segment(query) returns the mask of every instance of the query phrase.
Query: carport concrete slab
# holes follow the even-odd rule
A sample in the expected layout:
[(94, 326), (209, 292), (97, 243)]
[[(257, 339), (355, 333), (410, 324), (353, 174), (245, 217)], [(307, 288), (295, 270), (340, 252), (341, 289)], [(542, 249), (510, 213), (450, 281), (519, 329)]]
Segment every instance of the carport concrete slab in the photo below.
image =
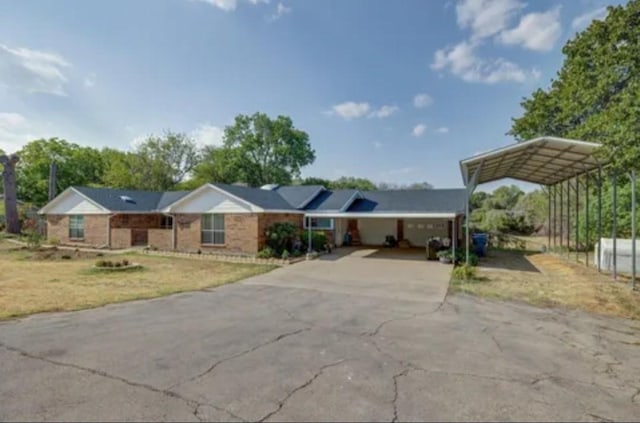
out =
[(279, 269), (263, 277), (206, 291), (113, 305), (81, 312), (44, 314), (0, 324), (0, 420), (84, 420), (331, 421), (504, 420), (584, 421), (612, 420), (635, 421), (640, 414), (639, 322), (456, 295), (445, 297), (447, 266), (426, 262), (367, 256), (363, 249), (333, 260), (332, 256)]

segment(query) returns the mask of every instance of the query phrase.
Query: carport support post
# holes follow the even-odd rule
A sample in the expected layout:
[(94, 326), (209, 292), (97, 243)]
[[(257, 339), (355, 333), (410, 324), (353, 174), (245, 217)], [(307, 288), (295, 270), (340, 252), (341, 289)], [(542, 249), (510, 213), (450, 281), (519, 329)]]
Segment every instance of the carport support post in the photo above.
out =
[(466, 240), (465, 257), (465, 264), (469, 266), (470, 260), (470, 232), (469, 225), (470, 219), (469, 213), (470, 205), (469, 207), (470, 199), (470, 194), (468, 188), (467, 191), (465, 206), (465, 236)]
[(580, 212), (579, 205), (579, 194), (580, 184), (579, 177), (577, 174), (576, 178), (575, 195), (576, 202), (575, 207), (575, 240), (576, 258), (576, 262), (579, 262), (579, 210)]
[(587, 268), (589, 265), (589, 207), (589, 186), (590, 188), (589, 180), (590, 176), (587, 172), (585, 179), (585, 261)]
[(571, 207), (570, 203), (571, 199), (571, 192), (570, 187), (571, 189), (570, 181), (568, 180), (566, 181), (567, 189), (567, 208), (566, 223), (567, 229), (566, 227), (567, 239), (566, 237), (567, 245), (567, 257), (571, 256), (570, 255), (570, 244), (571, 242), (570, 237), (571, 233), (570, 218)]
[(563, 199), (564, 183), (563, 185), (562, 182), (559, 183), (560, 187), (560, 212), (559, 221), (560, 225), (559, 230), (560, 248), (560, 252), (562, 255), (563, 243), (563, 218), (564, 204)]
[(548, 224), (547, 228), (548, 234), (548, 239), (547, 250), (551, 250), (551, 218), (552, 214), (551, 209), (552, 205), (551, 196), (551, 186), (547, 186), (548, 196)]
[(602, 234), (602, 169), (600, 166), (598, 169), (597, 183), (598, 187), (598, 196), (597, 229), (597, 234), (598, 238), (597, 243), (597, 268), (598, 272), (601, 272), (601, 264)]
[(614, 168), (612, 175), (612, 232), (613, 252), (612, 263), (613, 267), (612, 272), (613, 280), (617, 280), (617, 173)]
[(636, 170), (632, 168), (631, 173), (631, 198), (632, 206), (631, 215), (632, 213), (631, 220), (632, 252), (632, 275), (631, 282), (633, 291), (636, 289)]
[(553, 244), (554, 250), (556, 249), (557, 245), (557, 184), (554, 184), (553, 187)]
[(452, 261), (455, 267), (456, 257), (456, 237), (457, 239), (456, 232), (456, 220), (454, 216), (454, 218), (451, 222), (452, 228), (451, 234), (452, 232), (452, 241), (451, 245), (452, 251), (452, 257), (453, 257)]
[(311, 254), (312, 252), (312, 243), (311, 226), (311, 222), (309, 217), (306, 217), (307, 221), (308, 239), (308, 254)]

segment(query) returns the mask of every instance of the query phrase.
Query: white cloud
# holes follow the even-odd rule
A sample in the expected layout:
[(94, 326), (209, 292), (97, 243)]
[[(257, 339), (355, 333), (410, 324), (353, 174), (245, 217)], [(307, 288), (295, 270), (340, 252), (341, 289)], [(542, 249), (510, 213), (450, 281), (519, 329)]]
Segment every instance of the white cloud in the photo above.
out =
[(420, 93), (415, 96), (413, 100), (413, 105), (417, 108), (423, 108), (433, 104), (433, 100), (428, 94), (424, 93)]
[(385, 118), (390, 116), (398, 111), (400, 109), (396, 106), (387, 105), (383, 105), (383, 106), (369, 114), (369, 117)]
[(524, 82), (529, 79), (536, 79), (540, 76), (537, 70), (528, 71), (524, 70), (519, 66), (502, 58), (492, 59), (489, 60), (480, 58), (474, 53), (477, 45), (464, 41), (452, 47), (449, 47), (436, 51), (431, 68), (435, 70), (448, 70), (453, 74), (468, 82), (478, 82), (490, 84), (507, 81), (520, 82)]
[(270, 20), (273, 21), (280, 19), (283, 16), (287, 14), (291, 13), (292, 9), (291, 8), (286, 6), (281, 2), (279, 2), (276, 9), (275, 13), (271, 15)]
[(372, 143), (374, 144), (373, 145), (374, 149), (379, 150), (383, 147), (383, 144), (381, 142), (377, 141), (376, 141)]
[(95, 73), (92, 73), (90, 74), (84, 78), (83, 83), (84, 87), (87, 88), (91, 88), (95, 86), (96, 81), (96, 77)]
[(507, 28), (510, 21), (517, 12), (524, 7), (524, 3), (518, 0), (462, 0), (456, 4), (457, 23), (463, 29), (467, 28), (471, 30), (471, 39), (476, 40), (494, 35)]
[(512, 45), (521, 45), (528, 49), (536, 51), (548, 51), (552, 49), (559, 38), (562, 32), (560, 20), (560, 5), (542, 13), (530, 13), (522, 17), (518, 25), (512, 29), (502, 31), (498, 37), (502, 43)]
[(221, 146), (223, 143), (223, 138), (224, 132), (221, 128), (207, 124), (202, 124), (197, 128), (190, 133), (190, 135), (200, 147), (209, 146)]
[(606, 17), (608, 12), (606, 7), (603, 7), (587, 12), (574, 18), (571, 25), (574, 30), (581, 30), (585, 28), (594, 20), (601, 20)]
[(71, 66), (63, 57), (57, 54), (23, 48), (12, 48), (0, 43), (0, 85), (26, 91), (30, 93), (44, 93), (62, 96), (66, 96), (65, 87), (68, 78), (63, 74), (64, 69)]
[(438, 127), (435, 132), (441, 134), (446, 134), (450, 131), (448, 127)]
[(370, 105), (366, 102), (358, 102), (360, 103), (350, 101), (339, 104), (333, 106), (331, 111), (326, 112), (331, 115), (336, 115), (341, 117), (346, 120), (349, 120), (367, 115), (370, 110)]
[(12, 153), (16, 152), (30, 140), (38, 137), (30, 133), (30, 125), (28, 121), (23, 115), (16, 113), (0, 113), (0, 148), (7, 153)]
[[(196, 0), (207, 3), (224, 11), (230, 12), (236, 9), (238, 4), (238, 0)], [(248, 4), (249, 3), (253, 5), (257, 5), (261, 3), (268, 4), (270, 0), (248, 0)]]
[(427, 126), (424, 124), (419, 124), (415, 126), (412, 131), (412, 135), (415, 137), (419, 137), (423, 135), (426, 131), (427, 130)]

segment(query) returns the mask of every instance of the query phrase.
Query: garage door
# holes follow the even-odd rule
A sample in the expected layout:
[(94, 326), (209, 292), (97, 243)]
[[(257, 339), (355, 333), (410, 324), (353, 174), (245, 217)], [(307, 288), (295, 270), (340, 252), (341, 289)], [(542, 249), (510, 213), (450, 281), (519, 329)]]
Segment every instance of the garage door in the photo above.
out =
[(381, 245), (384, 243), (386, 235), (392, 235), (397, 238), (397, 226), (396, 219), (386, 219), (372, 218), (370, 219), (359, 219), (358, 224), (358, 229), (360, 234), (361, 242), (365, 245)]
[(448, 229), (445, 220), (423, 219), (411, 219), (404, 221), (404, 238), (408, 240), (414, 246), (425, 246), (428, 238), (435, 237), (448, 237)]

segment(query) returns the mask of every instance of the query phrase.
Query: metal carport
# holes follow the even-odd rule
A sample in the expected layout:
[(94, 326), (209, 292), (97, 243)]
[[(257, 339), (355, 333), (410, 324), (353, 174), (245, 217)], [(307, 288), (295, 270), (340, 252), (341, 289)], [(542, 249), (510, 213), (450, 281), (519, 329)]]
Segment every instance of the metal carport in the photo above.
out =
[[(570, 229), (571, 196), (575, 194), (575, 232), (574, 243), (578, 257), (579, 235), (579, 214), (580, 188), (584, 186), (585, 200), (585, 232), (587, 238), (589, 231), (588, 213), (589, 207), (589, 182), (594, 179), (598, 187), (597, 262), (598, 272), (601, 268), (602, 208), (602, 178), (603, 168), (607, 163), (594, 154), (602, 144), (555, 137), (541, 137), (482, 153), (460, 161), (460, 167), (467, 192), (466, 211), (466, 237), (467, 263), (469, 259), (469, 197), (478, 185), (502, 179), (509, 178), (546, 186), (549, 199), (548, 211), (549, 223), (548, 244), (550, 248), (552, 233), (554, 246), (556, 245), (558, 222), (560, 227), (560, 248), (564, 248), (563, 225), (567, 225), (566, 247), (568, 251), (571, 240)], [(613, 205), (613, 279), (617, 274), (616, 254), (617, 222), (617, 175), (615, 169), (611, 169)], [(636, 181), (635, 170), (631, 170), (632, 198), (632, 285), (635, 289), (636, 273), (635, 263), (636, 229), (635, 189)], [(560, 217), (558, 221), (556, 199), (559, 193), (560, 199)], [(564, 197), (567, 202), (566, 215), (563, 209)], [(586, 260), (588, 266), (588, 248), (585, 248)]]

